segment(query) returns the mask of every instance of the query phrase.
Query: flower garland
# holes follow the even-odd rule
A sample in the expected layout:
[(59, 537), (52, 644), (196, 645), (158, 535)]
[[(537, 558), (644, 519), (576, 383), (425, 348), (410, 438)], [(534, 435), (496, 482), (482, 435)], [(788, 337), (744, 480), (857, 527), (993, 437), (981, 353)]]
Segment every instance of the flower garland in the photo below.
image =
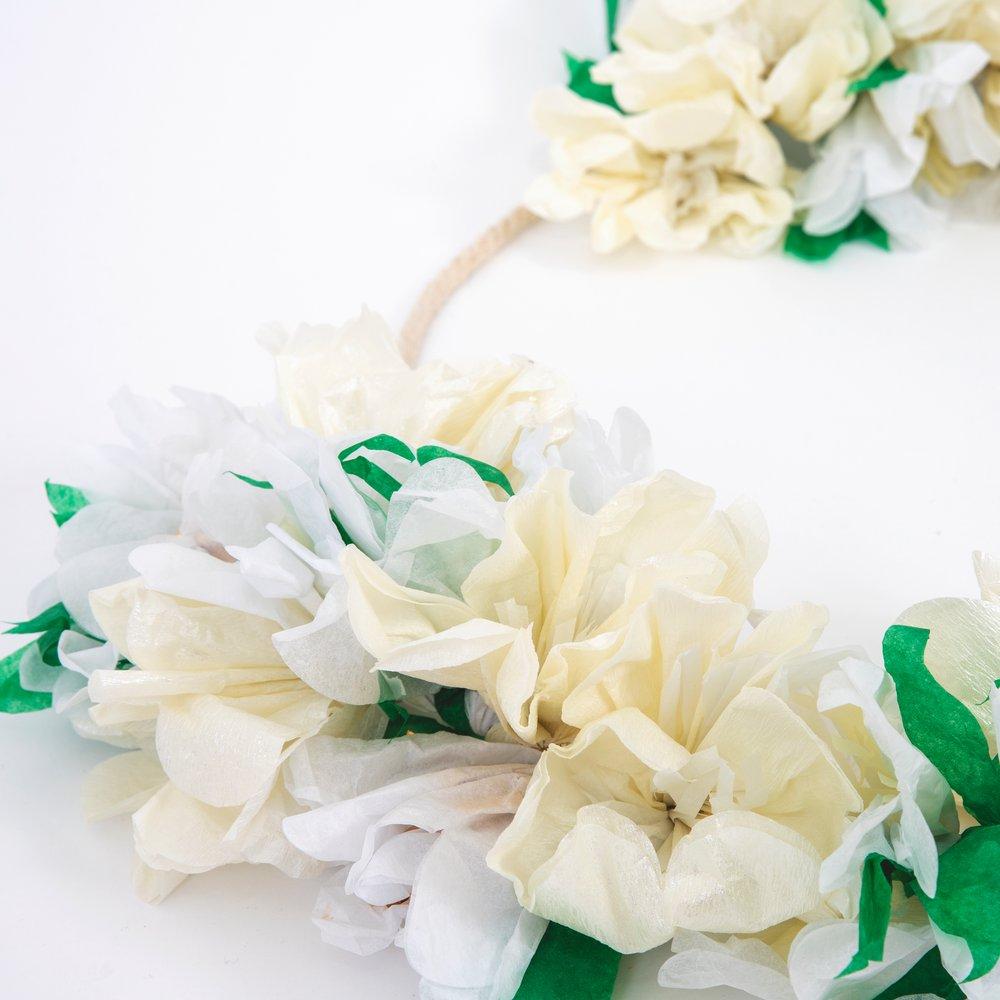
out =
[(811, 603), (765, 613), (754, 610), (753, 580), (767, 553), (767, 534), (760, 512), (746, 501), (718, 510), (710, 488), (651, 466), (649, 431), (632, 411), (620, 410), (608, 432), (580, 412), (560, 378), (526, 361), (406, 366), (378, 317), (367, 313), (343, 327), (270, 332), (281, 407), (242, 410), (216, 396), (180, 390), (176, 407), (121, 394), (113, 405), (131, 447), (100, 449), (79, 484), (45, 484), (57, 525), (59, 569), (31, 594), (31, 618), (10, 631), (39, 636), (1, 663), (0, 706), (9, 713), (53, 707), (83, 735), (122, 748), (87, 777), (84, 802), (90, 818), (131, 815), (137, 893), (159, 902), (188, 876), (236, 862), (267, 863), (294, 877), (323, 877), (314, 917), (325, 941), (363, 955), (399, 944), (430, 997), (610, 997), (620, 957), (672, 942), (658, 981), (668, 989), (733, 985), (759, 998), (992, 997), (1000, 987), (1000, 769), (994, 756), (1000, 650), (1000, 562), (977, 556), (983, 601), (937, 600), (909, 609), (886, 634), (883, 667), (850, 650), (816, 650), (827, 614)]
[(712, 242), (736, 254), (758, 253), (783, 240), (786, 251), (806, 260), (826, 259), (845, 241), (863, 239), (882, 247), (920, 245), (943, 219), (946, 205), (959, 199), (998, 203), (997, 171), (1000, 166), (1000, 4), (995, 0), (808, 0), (794, 5), (753, 0), (635, 0), (618, 26), (618, 2), (606, 2), (610, 55), (598, 62), (567, 56), (569, 87), (540, 93), (533, 110), (537, 125), (552, 141), (553, 172), (533, 183), (525, 204), (543, 219), (568, 220), (589, 213), (593, 248), (608, 253), (635, 239), (655, 249), (687, 250)]
[[(8, 631), (34, 639), (0, 662), (0, 711), (55, 710), (81, 735), (122, 749), (89, 774), (83, 793), (88, 817), (131, 816), (137, 894), (158, 903), (189, 876), (243, 861), (322, 881), (313, 918), (326, 942), (362, 955), (401, 946), (428, 1000), (543, 1000), (611, 997), (621, 956), (671, 945), (658, 980), (668, 990), (731, 986), (763, 1000), (885, 1000), (917, 994), (978, 1000), (1000, 995), (1000, 770), (995, 754), (1000, 696), (1000, 560), (975, 556), (983, 600), (936, 599), (905, 611), (885, 634), (881, 663), (819, 644), (827, 612), (807, 602), (765, 613), (754, 607), (754, 579), (768, 552), (765, 519), (748, 500), (719, 510), (711, 489), (653, 465), (650, 432), (634, 412), (620, 409), (607, 430), (582, 412), (561, 377), (526, 360), (408, 365), (383, 320), (366, 311), (346, 326), (264, 331), (276, 367), (277, 405), (244, 409), (211, 394), (178, 389), (176, 406), (119, 393), (112, 406), (129, 446), (97, 449), (77, 482), (44, 484), (58, 531), (57, 570), (29, 595), (29, 618)], [(784, 239), (788, 251), (818, 260), (848, 239), (910, 243), (938, 212), (931, 196), (973, 188), (1000, 164), (1000, 4), (991, 0), (810, 0), (794, 9), (755, 0), (636, 0), (618, 27), (618, 3), (607, 0), (610, 55), (600, 63), (568, 57), (570, 87), (539, 98), (536, 117), (554, 139), (554, 172), (533, 185), (527, 207), (551, 219), (591, 213), (595, 247), (609, 251), (635, 237), (656, 248), (694, 248), (711, 240), (743, 253)], [(409, 360), (445, 296), (532, 218), (523, 208), (463, 255), (430, 288), (401, 337)]]

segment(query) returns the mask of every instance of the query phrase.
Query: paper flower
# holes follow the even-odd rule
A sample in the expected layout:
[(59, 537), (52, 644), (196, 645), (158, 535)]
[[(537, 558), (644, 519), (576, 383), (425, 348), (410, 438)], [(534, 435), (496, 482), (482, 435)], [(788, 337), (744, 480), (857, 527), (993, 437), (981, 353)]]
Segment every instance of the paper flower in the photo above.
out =
[(145, 868), (161, 874), (152, 884), (154, 898), (164, 895), (162, 882), (238, 861), (268, 862), (295, 876), (316, 872), (315, 867), (285, 842), (279, 825), (288, 811), (297, 809), (278, 780), (280, 765), (298, 742), (324, 728), (347, 735), (378, 734), (385, 721), (376, 708), (343, 708), (301, 682), (283, 663), (271, 640), (278, 625), (256, 615), (156, 593), (137, 581), (129, 581), (92, 594), (95, 617), (109, 639), (135, 666), (127, 671), (96, 670), (88, 681), (95, 723), (109, 727), (145, 724), (150, 732), (144, 748), (101, 764), (88, 781), (88, 812), (95, 818), (131, 811), (136, 853)]
[[(759, 688), (745, 687), (734, 693), (704, 737), (686, 748), (634, 707), (620, 709), (584, 727), (570, 746), (550, 746), (538, 764), (520, 810), (489, 856), (490, 865), (511, 879), (525, 907), (628, 953), (641, 952), (668, 941), (678, 927), (716, 933), (754, 933), (817, 910), (821, 902), (818, 879), (821, 858), (834, 847), (849, 815), (861, 810), (861, 798), (822, 742), (779, 697)], [(690, 706), (695, 719), (700, 706)]]
[(613, 84), (617, 102), (627, 111), (667, 113), (672, 107), (692, 113), (697, 109), (687, 103), (690, 97), (730, 92), (755, 118), (771, 120), (799, 140), (812, 141), (826, 134), (847, 114), (855, 99), (848, 86), (854, 79), (864, 77), (892, 52), (892, 40), (887, 27), (869, 0), (816, 0), (795, 4), (777, 4), (754, 0), (726, 0), (720, 3), (700, 3), (687, 0), (637, 0), (616, 35), (619, 50), (594, 69), (594, 80)]
[(470, 1000), (513, 997), (547, 923), (521, 908), (509, 883), (488, 868), (483, 859), (519, 805), (538, 753), (528, 748), (441, 734), (377, 742), (315, 737), (300, 746), (286, 764), (289, 786), (299, 802), (313, 810), (288, 818), (283, 826), (290, 841), (306, 854), (332, 865), (313, 913), (325, 941), (367, 956), (397, 942), (421, 978), (420, 996), (429, 1000), (446, 1000), (459, 995)]
[[(362, 645), (378, 659), (379, 668), (437, 683), (479, 691), (497, 714), (504, 731), (526, 744), (539, 745), (571, 738), (577, 723), (564, 717), (564, 704), (605, 670), (642, 648), (641, 629), (656, 633), (657, 616), (663, 614), (668, 629), (670, 608), (660, 612), (659, 585), (674, 584), (731, 599), (705, 611), (729, 623), (714, 639), (730, 649), (751, 601), (752, 579), (766, 552), (766, 534), (755, 507), (744, 505), (713, 512), (713, 492), (669, 471), (626, 487), (592, 516), (579, 511), (569, 496), (571, 476), (564, 470), (552, 469), (532, 489), (514, 496), (504, 507), (505, 531), (498, 550), (474, 568), (461, 587), (461, 598), (434, 595), (401, 586), (359, 551), (350, 548), (344, 555), (351, 623)], [(642, 654), (650, 676), (657, 676), (663, 667), (655, 649)]]
[(937, 220), (937, 214), (918, 184), (932, 149), (937, 167), (924, 175), (940, 190), (954, 192), (958, 185), (953, 172), (974, 165), (994, 168), (1000, 164), (1000, 134), (990, 126), (973, 82), (987, 64), (989, 55), (978, 45), (968, 42), (934, 42), (915, 46), (898, 58), (907, 74), (882, 84), (864, 97), (850, 117), (825, 140), (816, 163), (806, 172), (798, 187), (798, 202), (806, 211), (803, 229), (813, 235), (827, 235), (845, 228), (864, 210), (904, 245), (919, 245)]
[(791, 198), (781, 186), (785, 164), (776, 140), (763, 125), (726, 96), (712, 97), (667, 115), (654, 111), (630, 116), (562, 89), (540, 93), (534, 105), (534, 121), (552, 141), (553, 172), (535, 182), (526, 194), (525, 205), (544, 218), (561, 221), (591, 213), (591, 242), (598, 252), (613, 251), (635, 238), (656, 249), (694, 249), (712, 241), (738, 254), (759, 252), (775, 243), (791, 216)]
[(435, 361), (413, 370), (403, 361), (383, 319), (365, 309), (358, 318), (340, 328), (300, 326), (291, 336), (279, 328), (266, 331), (262, 338), (275, 357), (280, 402), (290, 422), (329, 440), (360, 439), (376, 434), (389, 434), (416, 445), (437, 443), (500, 468), (509, 475), (515, 474), (510, 461), (523, 431), (549, 424), (553, 440), (558, 440), (572, 428), (572, 398), (565, 382), (554, 374), (524, 359), (455, 364)]

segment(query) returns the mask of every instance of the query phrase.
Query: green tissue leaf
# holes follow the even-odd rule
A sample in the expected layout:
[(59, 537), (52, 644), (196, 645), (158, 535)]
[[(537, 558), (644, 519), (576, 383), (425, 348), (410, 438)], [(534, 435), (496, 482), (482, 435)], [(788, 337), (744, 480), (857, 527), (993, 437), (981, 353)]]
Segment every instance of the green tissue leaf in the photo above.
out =
[(228, 469), (228, 474), (232, 475), (243, 482), (253, 487), (266, 490), (271, 490), (275, 487), (269, 481), (256, 479), (246, 475), (241, 474)]
[(967, 943), (973, 959), (973, 967), (966, 981), (977, 979), (991, 971), (1000, 957), (1000, 826), (968, 828), (954, 845), (940, 855), (936, 894), (932, 899), (917, 888), (917, 894), (934, 924), (943, 932), (962, 938)]
[(339, 457), (342, 462), (357, 451), (363, 448), (374, 451), (385, 451), (411, 461), (415, 460), (414, 452), (405, 442), (391, 435), (385, 434), (377, 434), (346, 448), (340, 452)]
[(46, 480), (45, 489), (52, 515), (57, 525), (61, 526), (90, 503), (83, 492), (75, 487)]
[(604, 944), (557, 923), (551, 921), (525, 973), (514, 1000), (609, 1000), (612, 995), (622, 955)]
[(845, 243), (853, 241), (866, 241), (886, 251), (890, 249), (889, 236), (885, 229), (864, 210), (847, 227), (834, 233), (818, 236), (807, 234), (801, 225), (790, 226), (786, 235), (784, 248), (787, 253), (807, 262), (814, 262), (827, 260)]
[(344, 472), (360, 479), (386, 500), (390, 500), (394, 493), (399, 490), (402, 484), (387, 472), (364, 456), (357, 456), (341, 462)]
[(500, 470), (489, 464), (449, 450), (443, 447), (435, 445), (427, 445), (417, 449), (417, 460), (421, 466), (440, 458), (450, 458), (459, 460), (470, 466), (480, 477), (484, 482), (498, 486), (509, 496), (513, 495), (514, 491), (507, 476)]
[(942, 774), (952, 788), (962, 797), (965, 808), (983, 824), (1000, 824), (1000, 766), (990, 754), (986, 737), (976, 719), (966, 707), (938, 683), (924, 663), (924, 653), (929, 635), (928, 630), (896, 625), (886, 632), (883, 643), (885, 667), (895, 682), (898, 702), (906, 735)]
[(39, 711), (51, 707), (51, 694), (27, 691), (20, 686), (20, 662), (26, 651), (37, 644), (29, 643), (0, 660), (0, 712), (10, 714)]
[(907, 884), (912, 880), (912, 873), (879, 854), (874, 853), (867, 856), (863, 865), (858, 919), (859, 925), (859, 938), (858, 949), (851, 961), (838, 975), (842, 977), (866, 968), (870, 962), (882, 961), (884, 954), (884, 944), (890, 921), (892, 897), (892, 879), (897, 878)]
[(451, 730), (459, 734), (479, 738), (471, 726), (465, 706), (466, 690), (460, 688), (442, 687), (434, 696), (435, 709)]
[(57, 629), (61, 631), (72, 626), (72, 619), (64, 605), (59, 603), (43, 611), (30, 620), (14, 624), (5, 634), (33, 634), (44, 633)]
[(883, 19), (887, 14), (886, 0), (869, 0), (869, 1)]
[(847, 90), (849, 94), (859, 93), (876, 89), (881, 86), (899, 79), (907, 74), (907, 70), (896, 66), (887, 58), (872, 70), (868, 75), (849, 84)]
[(603, 104), (621, 112), (621, 108), (614, 97), (613, 90), (610, 85), (596, 83), (592, 78), (591, 71), (595, 64), (595, 60), (583, 60), (579, 59), (568, 52), (563, 52), (569, 77), (568, 84), (569, 89), (584, 99)]
[(965, 995), (942, 965), (939, 949), (935, 947), (929, 951), (900, 979), (879, 994), (873, 1000), (896, 1000), (921, 994), (929, 994), (945, 1000), (964, 1000)]
[(607, 41), (609, 49), (614, 52), (617, 48), (614, 41), (614, 36), (616, 29), (619, 10), (619, 0), (605, 0), (606, 27)]

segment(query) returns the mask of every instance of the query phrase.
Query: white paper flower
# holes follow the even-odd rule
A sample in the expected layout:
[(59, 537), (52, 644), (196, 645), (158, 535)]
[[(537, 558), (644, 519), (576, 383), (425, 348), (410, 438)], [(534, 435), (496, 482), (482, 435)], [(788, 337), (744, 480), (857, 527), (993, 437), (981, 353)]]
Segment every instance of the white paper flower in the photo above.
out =
[[(475, 567), (461, 587), (461, 599), (404, 588), (355, 548), (344, 553), (351, 624), (363, 646), (379, 660), (379, 668), (437, 683), (479, 691), (495, 711), (505, 732), (525, 743), (541, 745), (570, 738), (598, 700), (610, 711), (606, 690), (617, 670), (628, 671), (632, 656), (645, 672), (629, 683), (654, 688), (688, 642), (695, 643), (705, 622), (712, 622), (699, 664), (731, 652), (751, 601), (752, 579), (766, 552), (766, 533), (757, 510), (747, 503), (714, 513), (712, 491), (668, 471), (624, 488), (594, 515), (583, 514), (570, 499), (570, 473), (552, 468), (533, 489), (514, 496), (504, 507), (505, 532), (498, 550)], [(662, 589), (669, 584), (720, 597), (691, 609), (680, 592)], [(676, 624), (676, 631), (661, 653), (657, 644)], [(813, 635), (817, 623), (811, 620), (797, 640)], [(572, 719), (563, 710), (575, 703)]]
[(524, 476), (523, 489), (529, 489), (538, 483), (548, 468), (564, 468), (572, 472), (570, 487), (572, 501), (587, 514), (594, 514), (622, 488), (652, 473), (652, 446), (649, 428), (635, 412), (627, 408), (619, 408), (614, 415), (609, 431), (605, 432), (601, 425), (581, 411), (575, 413), (574, 430), (562, 442), (552, 443), (550, 429), (543, 426), (525, 434), (514, 455), (514, 465)]
[(397, 943), (421, 978), (420, 996), (429, 1000), (507, 1000), (514, 995), (547, 922), (521, 908), (509, 883), (486, 867), (484, 857), (519, 805), (538, 752), (531, 749), (442, 734), (374, 742), (316, 737), (305, 742), (287, 761), (288, 783), (297, 800), (313, 810), (288, 818), (283, 826), (290, 841), (306, 854), (332, 865), (313, 914), (325, 941), (366, 956)]
[[(863, 97), (852, 115), (825, 140), (817, 161), (802, 178), (797, 192), (799, 205), (806, 210), (804, 228), (809, 234), (824, 235), (845, 228), (864, 209), (904, 246), (920, 245), (940, 218), (921, 189), (920, 179), (933, 149), (940, 164), (949, 165), (952, 170), (977, 165), (992, 169), (1000, 165), (1000, 137), (987, 120), (983, 105), (973, 83), (989, 61), (983, 48), (970, 42), (932, 42), (911, 47), (897, 59), (908, 71), (904, 77), (884, 83)], [(939, 180), (934, 186), (946, 191), (951, 181)], [(939, 166), (927, 179), (942, 175), (945, 167)]]
[(655, 249), (693, 249), (712, 242), (737, 253), (755, 253), (774, 245), (791, 216), (791, 199), (783, 188), (784, 160), (778, 143), (768, 130), (726, 94), (719, 93), (635, 115), (624, 115), (608, 106), (581, 98), (567, 90), (557, 89), (539, 94), (533, 112), (538, 127), (552, 140), (553, 172), (533, 183), (525, 198), (526, 205), (544, 218), (561, 221), (591, 213), (591, 242), (598, 252), (613, 251), (635, 238)]

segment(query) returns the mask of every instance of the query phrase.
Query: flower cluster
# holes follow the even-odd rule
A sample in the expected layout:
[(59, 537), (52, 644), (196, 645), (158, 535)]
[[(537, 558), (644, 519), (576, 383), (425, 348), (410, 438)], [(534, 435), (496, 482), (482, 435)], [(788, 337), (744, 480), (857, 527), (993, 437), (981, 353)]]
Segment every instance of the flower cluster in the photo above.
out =
[(635, 0), (617, 30), (609, 23), (612, 53), (597, 63), (569, 58), (570, 86), (539, 94), (534, 109), (537, 125), (552, 141), (552, 172), (536, 181), (526, 195), (527, 206), (546, 219), (565, 220), (589, 213), (593, 248), (606, 253), (636, 239), (656, 249), (690, 249), (712, 242), (739, 254), (762, 252), (785, 236), (787, 250), (812, 260), (828, 256), (846, 239), (863, 238), (882, 244), (918, 245), (941, 217), (944, 202), (974, 187), (1000, 168), (1000, 4), (995, 0), (805, 0), (796, 4), (754, 0)]
[[(53, 705), (84, 735), (122, 748), (88, 776), (84, 797), (90, 817), (131, 816), (138, 893), (158, 902), (187, 876), (236, 862), (271, 864), (291, 876), (323, 879), (313, 917), (327, 942), (363, 955), (397, 944), (421, 978), (421, 997), (496, 1000), (543, 995), (574, 974), (609, 997), (619, 957), (670, 944), (659, 983), (689, 989), (728, 984), (765, 1000), (931, 994), (993, 997), (1000, 974), (1000, 767), (993, 756), (1000, 619), (998, 562), (979, 556), (983, 601), (940, 600), (911, 609), (886, 635), (884, 667), (855, 650), (817, 650), (827, 613), (809, 602), (767, 612), (756, 609), (753, 584), (769, 546), (762, 514), (746, 499), (720, 509), (710, 488), (652, 465), (649, 433), (634, 412), (620, 410), (608, 431), (580, 412), (559, 377), (525, 360), (409, 368), (399, 358), (383, 322), (368, 312), (344, 327), (267, 333), (277, 368), (278, 406), (243, 410), (214, 396), (179, 391), (176, 407), (120, 395), (114, 405), (130, 446), (100, 450), (76, 484), (47, 486), (59, 530), (58, 569), (31, 597), (33, 617), (13, 631), (40, 636), (1, 663), (0, 707), (12, 713)], [(749, 13), (732, 2), (710, 4), (683, 33), (701, 61), (691, 79), (716, 75), (719, 108), (740, 79), (751, 99), (779, 109), (784, 126), (810, 136), (847, 114), (839, 84), (878, 53), (885, 25), (838, 4), (832, 30), (843, 46), (813, 37), (819, 14), (777, 28), (746, 49)], [(676, 86), (671, 74), (636, 78), (625, 45), (606, 70), (632, 96)], [(797, 103), (778, 82), (808, 66), (811, 101)], [(772, 70), (765, 84), (736, 70), (765, 52)]]

